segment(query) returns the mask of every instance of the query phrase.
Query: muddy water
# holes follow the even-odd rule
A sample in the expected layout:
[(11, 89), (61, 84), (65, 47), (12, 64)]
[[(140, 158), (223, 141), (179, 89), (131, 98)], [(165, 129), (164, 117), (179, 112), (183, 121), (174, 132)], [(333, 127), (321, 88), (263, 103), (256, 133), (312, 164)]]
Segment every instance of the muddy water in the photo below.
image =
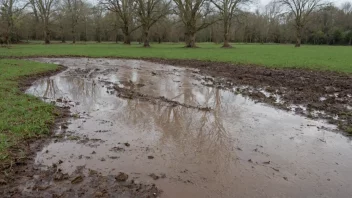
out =
[[(312, 120), (262, 104), (257, 103), (230, 90), (222, 90), (203, 85), (207, 83), (198, 71), (134, 60), (89, 59), (80, 58), (78, 59), (35, 59), (36, 61), (60, 64), (69, 67), (66, 71), (55, 76), (37, 81), (26, 91), (49, 102), (55, 101), (57, 105), (70, 106), (73, 115), (66, 129), (57, 131), (57, 135), (64, 134), (64, 140), (51, 142), (36, 157), (37, 165), (44, 168), (60, 161), (59, 168), (70, 174), (79, 166), (98, 171), (105, 175), (112, 175), (124, 172), (137, 182), (154, 183), (164, 191), (161, 197), (352, 197), (352, 174), (350, 167), (352, 163), (352, 145), (350, 140), (341, 134), (332, 132), (336, 127), (316, 120)], [(116, 87), (134, 92), (129, 98), (121, 97)], [(158, 100), (162, 96), (179, 104), (169, 103), (164, 100)], [(210, 111), (200, 110), (196, 107), (210, 107)], [(134, 93), (140, 93), (148, 98), (140, 98)]]

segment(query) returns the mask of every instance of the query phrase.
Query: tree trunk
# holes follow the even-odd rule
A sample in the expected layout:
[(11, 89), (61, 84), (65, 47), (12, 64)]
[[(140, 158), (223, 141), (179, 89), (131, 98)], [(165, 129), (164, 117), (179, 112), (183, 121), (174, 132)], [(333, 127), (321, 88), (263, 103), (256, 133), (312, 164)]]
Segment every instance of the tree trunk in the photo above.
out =
[(72, 30), (72, 43), (75, 44), (76, 42), (75, 28), (73, 25)]
[(85, 30), (84, 34), (85, 32), (85, 37), (84, 41), (86, 42), (88, 40), (87, 33), (87, 17), (85, 17), (85, 27), (84, 32)]
[(127, 24), (124, 24), (124, 26), (122, 30), (122, 31), (124, 35), (124, 44), (129, 45), (131, 44), (130, 35), (130, 33), (129, 28)]
[(144, 43), (143, 47), (150, 47), (149, 40), (149, 31), (147, 27), (143, 28), (144, 30)]
[(126, 33), (125, 31), (124, 36), (124, 44), (129, 45), (131, 44), (130, 36), (129, 32)]
[(45, 44), (50, 44), (50, 32), (47, 25), (45, 25), (44, 30), (44, 38)]
[(62, 25), (60, 23), (60, 27), (61, 39), (61, 43), (65, 43), (66, 42), (65, 37), (64, 29)]
[(223, 48), (229, 48), (233, 47), (229, 44), (229, 30), (230, 28), (228, 23), (230, 22), (226, 19), (224, 21), (224, 43), (222, 47)]
[(228, 33), (224, 33), (224, 43), (222, 47), (225, 48), (231, 48), (232, 47), (229, 43)]
[(185, 34), (187, 36), (186, 45), (187, 48), (194, 48), (196, 47), (195, 42), (195, 33), (193, 32), (189, 32)]
[(99, 26), (96, 30), (96, 41), (99, 43), (101, 43), (101, 33), (100, 28)]
[(6, 34), (5, 38), (5, 42), (8, 47), (10, 44), (10, 38), (9, 34)]
[(301, 28), (298, 26), (296, 30), (296, 42), (295, 47), (300, 47), (301, 45)]
[(8, 27), (8, 28), (6, 32), (5, 41), (7, 46), (10, 46), (12, 33), (11, 29), (11, 25), (9, 22)]

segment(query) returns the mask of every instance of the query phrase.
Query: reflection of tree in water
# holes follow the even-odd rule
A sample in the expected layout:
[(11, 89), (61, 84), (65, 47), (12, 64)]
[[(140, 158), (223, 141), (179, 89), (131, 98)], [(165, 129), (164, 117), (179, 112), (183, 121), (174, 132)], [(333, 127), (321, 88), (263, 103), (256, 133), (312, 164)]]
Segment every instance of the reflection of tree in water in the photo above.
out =
[(58, 88), (57, 87), (53, 79), (49, 78), (46, 78), (35, 82), (33, 86), (29, 89), (31, 89), (29, 92), (34, 95), (45, 98), (55, 98), (57, 93)]
[(49, 78), (46, 81), (46, 87), (45, 91), (43, 95), (43, 97), (47, 97), (47, 98), (51, 97), (55, 98), (56, 94), (56, 90), (58, 89), (56, 85), (54, 84), (54, 80)]
[(79, 101), (87, 105), (92, 105), (97, 103), (100, 96), (97, 96), (97, 92), (99, 92), (98, 87), (95, 83), (93, 79), (93, 81), (88, 81), (81, 78), (70, 77), (63, 78), (63, 80), (65, 80), (64, 86), (68, 86), (65, 88), (69, 94), (70, 92), (70, 98), (71, 96), (74, 101)]
[(94, 81), (87, 81), (83, 79), (74, 77), (59, 77), (52, 79), (48, 79), (41, 81), (39, 85), (34, 89), (34, 93), (43, 93), (39, 95), (49, 98), (58, 98), (63, 96), (67, 96), (70, 100), (82, 102), (85, 106), (90, 107), (94, 104), (96, 104), (99, 97), (96, 93), (99, 93), (100, 89), (95, 83)]
[[(138, 100), (128, 100), (127, 105), (124, 110), (124, 115), (125, 121), (146, 129), (155, 125), (157, 130), (162, 132), (160, 140), (161, 145), (175, 146), (176, 152), (169, 154), (180, 160), (190, 160), (194, 162), (201, 163), (210, 161), (215, 165), (217, 169), (221, 166), (227, 166), (229, 162), (236, 157), (234, 149), (234, 140), (226, 129), (223, 124), (222, 111), (227, 107), (222, 105), (221, 90), (213, 88), (205, 88), (200, 90), (205, 99), (205, 104), (211, 104), (215, 110), (209, 112), (205, 112), (186, 108), (181, 106), (171, 107), (166, 104), (160, 105), (153, 105), (148, 102), (142, 102)], [(197, 98), (192, 91), (192, 85), (187, 78), (184, 77), (183, 86), (184, 103), (197, 102)]]

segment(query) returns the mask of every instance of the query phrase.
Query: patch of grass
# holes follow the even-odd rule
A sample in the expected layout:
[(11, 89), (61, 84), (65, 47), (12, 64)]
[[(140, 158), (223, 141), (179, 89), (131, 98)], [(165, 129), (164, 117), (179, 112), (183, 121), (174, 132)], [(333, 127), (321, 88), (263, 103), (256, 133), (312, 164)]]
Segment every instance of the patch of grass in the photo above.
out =
[(348, 127), (346, 130), (346, 132), (350, 134), (351, 136), (352, 134), (352, 127)]
[(54, 114), (55, 108), (54, 106), (43, 102), (33, 96), (27, 95), (21, 92), (19, 88), (19, 79), (26, 75), (32, 75), (48, 71), (57, 69), (57, 65), (39, 63), (35, 62), (20, 60), (16, 60), (0, 59), (0, 164), (10, 161), (14, 155), (18, 156), (21, 152), (23, 156), (26, 151), (17, 149), (13, 150), (18, 145), (23, 144), (25, 139), (38, 137), (49, 133), (51, 124), (54, 122), (55, 118)]
[(100, 44), (88, 43), (84, 44), (54, 44), (50, 45), (36, 44), (14, 45), (9, 49), (5, 48), (0, 48), (0, 57), (48, 56), (52, 55), (57, 56), (65, 55), (76, 56), (101, 57), (151, 58), (152, 57), (170, 59), (191, 59), (217, 61), (244, 64), (252, 64), (261, 65), (269, 67), (277, 67), (281, 68), (294, 67), (321, 70), (327, 70), (352, 73), (352, 46), (320, 46), (304, 45), (300, 48), (296, 48), (292, 45), (256, 44), (234, 44), (234, 48), (228, 49), (222, 49), (220, 44), (218, 45), (211, 43), (198, 43), (200, 48), (192, 49), (183, 48), (184, 44), (182, 43), (175, 44), (171, 43), (159, 44), (152, 44), (152, 48), (144, 48), (135, 43), (130, 46), (112, 43), (104, 43)]

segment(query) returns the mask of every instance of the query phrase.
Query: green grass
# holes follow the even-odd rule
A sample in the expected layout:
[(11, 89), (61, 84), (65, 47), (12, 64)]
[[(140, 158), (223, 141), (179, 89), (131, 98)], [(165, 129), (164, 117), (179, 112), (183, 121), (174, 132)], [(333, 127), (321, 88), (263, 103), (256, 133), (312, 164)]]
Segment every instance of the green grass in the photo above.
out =
[(183, 48), (184, 43), (174, 44), (170, 43), (160, 44), (152, 44), (152, 48), (143, 48), (136, 43), (130, 46), (112, 43), (104, 43), (100, 44), (88, 43), (86, 44), (54, 44), (50, 45), (36, 44), (13, 45), (10, 49), (4, 48), (0, 48), (0, 57), (46, 56), (53, 55), (59, 56), (64, 55), (78, 56), (99, 57), (124, 57), (133, 58), (154, 57), (170, 59), (192, 59), (218, 61), (245, 64), (252, 64), (261, 65), (269, 67), (277, 67), (281, 68), (294, 67), (322, 70), (327, 70), (352, 73), (352, 46), (320, 46), (304, 45), (300, 48), (296, 48), (292, 45), (254, 44), (235, 44), (233, 49), (222, 49), (220, 45), (216, 45), (212, 43), (201, 43), (197, 45), (201, 48), (191, 49)]
[(0, 59), (0, 165), (11, 160), (14, 155), (18, 156), (21, 153), (25, 154), (25, 151), (13, 150), (15, 146), (21, 144), (25, 140), (29, 138), (37, 137), (49, 133), (51, 124), (54, 122), (55, 117), (53, 113), (56, 110), (54, 106), (43, 102), (33, 96), (27, 95), (20, 91), (18, 81), (22, 76), (26, 75), (35, 74), (51, 70), (56, 69), (57, 65), (46, 64), (20, 60), (16, 60)]

